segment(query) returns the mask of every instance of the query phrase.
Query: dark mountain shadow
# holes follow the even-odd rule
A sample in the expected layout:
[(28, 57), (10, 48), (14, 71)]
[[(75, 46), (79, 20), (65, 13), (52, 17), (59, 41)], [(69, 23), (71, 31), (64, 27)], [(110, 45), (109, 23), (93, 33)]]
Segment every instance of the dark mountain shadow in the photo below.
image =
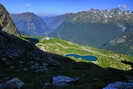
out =
[(132, 68), (132, 72), (133, 70), (133, 62), (125, 61), (120, 61), (123, 63), (131, 66)]
[(132, 82), (133, 80), (133, 72), (132, 70), (126, 71), (116, 69), (112, 68), (103, 68), (95, 64), (91, 63), (76, 63), (72, 70), (76, 72), (74, 73), (78, 75), (77, 76), (81, 79), (78, 81), (75, 82), (77, 83), (73, 83), (76, 85), (72, 85), (74, 86), (70, 89), (78, 88), (77, 87), (80, 89), (84, 88), (85, 89), (101, 89), (109, 84), (109, 83), (121, 81), (122, 82), (127, 82), (131, 80)]
[[(39, 82), (41, 81), (39, 80), (45, 80), (49, 82), (50, 84), (51, 85), (45, 89), (63, 89), (63, 87), (56, 87), (52, 85), (52, 77), (58, 75), (64, 75), (74, 77), (76, 77), (80, 79), (72, 84), (72, 85), (64, 87), (64, 89), (101, 89), (107, 85), (107, 84), (118, 81), (128, 81), (130, 76), (131, 79), (133, 76), (133, 71), (131, 70), (127, 71), (119, 70), (112, 68), (103, 68), (93, 63), (77, 63), (71, 59), (63, 56), (47, 52), (45, 52), (36, 47), (35, 45), (25, 40), (23, 40), (19, 37), (14, 36), (6, 33), (7, 32), (0, 31), (0, 73), (7, 76), (19, 77), (21, 79), (25, 82), (25, 89), (42, 89)], [(45, 63), (46, 70), (42, 71), (37, 71), (40, 70), (32, 69), (33, 64), (34, 65), (44, 65)], [(4, 79), (2, 78), (4, 77), (0, 77), (0, 80)], [(131, 64), (128, 62), (127, 61), (126, 64)], [(125, 62), (123, 62), (121, 63), (125, 63)]]

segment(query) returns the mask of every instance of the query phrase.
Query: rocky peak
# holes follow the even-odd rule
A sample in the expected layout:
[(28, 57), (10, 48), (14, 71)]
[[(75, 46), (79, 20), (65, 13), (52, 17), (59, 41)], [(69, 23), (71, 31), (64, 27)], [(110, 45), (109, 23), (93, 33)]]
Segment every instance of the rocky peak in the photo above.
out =
[(16, 34), (14, 35), (18, 34), (18, 33), (17, 29), (10, 16), (10, 15), (2, 4), (0, 4), (0, 30), (4, 31), (11, 34)]

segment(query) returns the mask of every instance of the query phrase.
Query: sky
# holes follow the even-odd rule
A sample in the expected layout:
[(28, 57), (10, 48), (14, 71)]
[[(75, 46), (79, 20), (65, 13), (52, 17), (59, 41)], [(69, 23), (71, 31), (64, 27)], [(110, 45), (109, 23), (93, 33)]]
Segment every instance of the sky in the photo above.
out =
[(29, 12), (33, 12), (37, 14), (44, 15), (60, 14), (76, 12), (89, 10), (89, 9), (93, 8), (98, 9), (108, 9), (120, 7), (121, 8), (131, 10), (133, 11), (133, 0), (0, 0), (0, 4), (1, 2), (7, 9), (10, 13), (16, 13)]

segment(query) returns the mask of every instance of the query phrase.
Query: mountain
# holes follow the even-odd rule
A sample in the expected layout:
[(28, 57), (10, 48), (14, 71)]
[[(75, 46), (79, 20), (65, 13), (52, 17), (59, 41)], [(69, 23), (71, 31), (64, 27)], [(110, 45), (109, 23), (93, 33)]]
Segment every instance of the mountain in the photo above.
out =
[(69, 17), (65, 19), (65, 20), (55, 31), (50, 34), (50, 36), (58, 37), (62, 39), (67, 40), (81, 44), (86, 45), (90, 45), (96, 47), (100, 47), (105, 43), (106, 43), (111, 40), (120, 35), (126, 30), (127, 30), (126, 23), (127, 22), (129, 22), (130, 25), (132, 21), (132, 13), (129, 11), (124, 11), (118, 8), (114, 8), (116, 9), (106, 10), (104, 10), (92, 9), (88, 11), (84, 11), (76, 13), (69, 14)]
[[(24, 89), (45, 89), (43, 88), (50, 89), (101, 89), (110, 83), (118, 81), (132, 81), (133, 74), (132, 69), (132, 64), (133, 58), (129, 56), (121, 54), (117, 54), (112, 52), (110, 52), (103, 50), (97, 49), (90, 47), (82, 46), (66, 41), (55, 38), (50, 38), (46, 37), (46, 38), (26, 36), (21, 36), (17, 37), (16, 34), (10, 34), (2, 30), (5, 26), (4, 27), (3, 23), (7, 23), (6, 20), (1, 20), (4, 18), (0, 18), (1, 23), (0, 24), (0, 84), (2, 88), (7, 87), (4, 89), (13, 89), (14, 86), (15, 88), (16, 83), (21, 85), (21, 81), (12, 80), (10, 79), (18, 78), (24, 82)], [(93, 62), (89, 61), (85, 61), (81, 59), (69, 58), (63, 55), (67, 53), (73, 53), (83, 55), (90, 55), (95, 56), (97, 57), (97, 61)], [(57, 82), (54, 80), (56, 76), (67, 76), (74, 78), (76, 78), (76, 81), (72, 82), (65, 86), (65, 85), (61, 86), (61, 87), (54, 84), (53, 82)], [(37, 39), (36, 43), (32, 41)], [(7, 30), (13, 30), (9, 28), (8, 28)], [(63, 78), (64, 81), (64, 77)]]
[(25, 13), (17, 14), (13, 14), (12, 16), (13, 20), (15, 23), (19, 31), (24, 34), (29, 35), (38, 35), (38, 36), (42, 35), (46, 35), (46, 32), (49, 32), (49, 29), (46, 24), (42, 18), (34, 14), (34, 13), (27, 12)]
[(1, 3), (0, 5), (0, 28), (2, 28), (2, 30), (8, 33), (13, 34), (19, 34), (19, 32), (18, 32), (16, 27), (12, 20), (10, 15)]

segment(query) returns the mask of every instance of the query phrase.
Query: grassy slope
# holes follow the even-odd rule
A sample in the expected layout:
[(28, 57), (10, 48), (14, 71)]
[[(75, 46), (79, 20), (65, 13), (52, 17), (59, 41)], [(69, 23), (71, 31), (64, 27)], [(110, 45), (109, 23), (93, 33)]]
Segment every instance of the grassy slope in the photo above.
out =
[[(133, 61), (133, 58), (126, 55), (114, 53), (110, 51), (103, 50), (90, 47), (84, 46), (79, 45), (77, 44), (62, 40), (55, 38), (51, 38), (48, 40), (46, 40), (45, 38), (41, 40), (40, 41), (38, 44), (35, 44), (41, 49), (45, 51), (52, 52), (50, 53), (55, 53), (60, 55), (73, 54), (88, 55), (92, 55), (97, 57), (99, 59), (95, 62), (93, 62), (101, 66), (102, 67), (110, 67), (118, 69), (127, 70), (131, 68), (131, 67), (121, 63), (122, 60)], [(87, 61), (80, 59), (77, 60), (76, 58), (70, 57), (74, 60), (78, 62), (90, 62), (88, 61)]]

